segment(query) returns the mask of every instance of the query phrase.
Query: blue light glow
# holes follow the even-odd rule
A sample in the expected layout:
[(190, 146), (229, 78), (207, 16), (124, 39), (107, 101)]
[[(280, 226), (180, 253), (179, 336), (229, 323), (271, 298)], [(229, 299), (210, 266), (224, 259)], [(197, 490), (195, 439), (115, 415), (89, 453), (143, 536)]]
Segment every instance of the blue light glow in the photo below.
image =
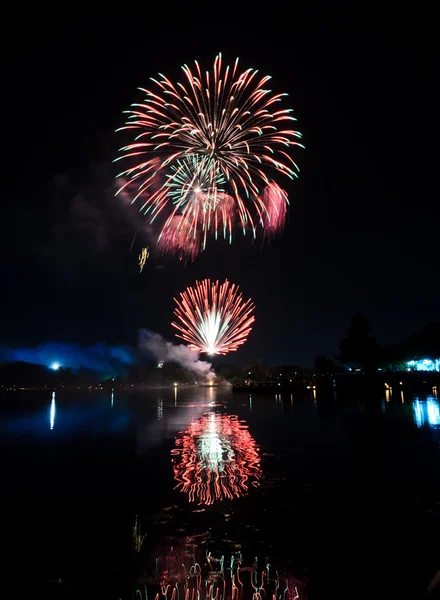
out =
[(47, 342), (33, 347), (8, 347), (0, 345), (0, 362), (22, 362), (43, 365), (54, 370), (61, 368), (76, 370), (85, 369), (101, 374), (107, 377), (125, 376), (128, 365), (137, 364), (140, 355), (136, 348), (121, 346), (111, 346), (103, 342), (97, 344), (93, 346), (82, 346), (78, 344), (54, 342)]
[(440, 372), (440, 359), (433, 360), (429, 359), (421, 359), (419, 360), (412, 360), (407, 362), (407, 366), (415, 370), (420, 371), (435, 371)]
[(420, 427), (427, 423), (431, 427), (436, 427), (440, 425), (440, 408), (439, 403), (433, 396), (426, 398), (426, 401), (422, 401), (416, 398), (413, 403), (413, 408), (414, 420), (417, 426)]

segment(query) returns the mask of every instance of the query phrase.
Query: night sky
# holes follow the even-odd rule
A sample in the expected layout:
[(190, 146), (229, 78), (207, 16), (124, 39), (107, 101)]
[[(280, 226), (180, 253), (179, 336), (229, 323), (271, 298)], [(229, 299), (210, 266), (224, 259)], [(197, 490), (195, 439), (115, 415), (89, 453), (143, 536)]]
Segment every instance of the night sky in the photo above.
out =
[[(295, 3), (274, 3), (264, 3), (264, 13), (252, 3), (240, 12), (226, 4), (182, 3), (180, 10), (166, 2), (149, 11), (122, 6), (93, 18), (71, 8), (60, 14), (39, 9), (24, 19), (17, 13), (6, 26), (14, 43), (4, 51), (4, 92), (3, 156), (1, 242), (2, 309), (0, 319), (0, 344), (34, 344), (51, 340), (89, 344), (97, 342), (136, 344), (137, 328), (146, 327), (172, 339), (173, 296), (201, 277), (229, 278), (256, 302), (256, 323), (246, 345), (229, 358), (241, 365), (261, 359), (271, 364), (288, 363), (311, 365), (316, 354), (334, 355), (352, 314), (359, 311), (370, 319), (373, 334), (383, 343), (394, 342), (422, 328), (428, 321), (440, 319), (438, 150), (440, 101), (437, 86), (440, 64), (434, 15), (427, 12), (405, 14), (401, 5), (389, 14), (369, 4), (364, 8), (298, 9)], [(137, 90), (159, 71), (174, 79), (180, 77), (180, 66), (196, 59), (209, 69), (218, 50), (229, 64), (239, 55), (242, 67), (253, 67), (273, 76), (272, 90), (288, 93), (306, 149), (295, 152), (301, 172), (298, 182), (284, 185), (290, 197), (289, 223), (282, 235), (269, 243), (251, 242), (237, 233), (234, 244), (213, 243), (192, 264), (152, 257), (140, 275), (136, 256), (149, 239), (141, 232), (147, 223), (114, 195), (114, 177), (120, 168), (111, 161), (129, 138), (113, 131), (124, 124), (123, 110), (143, 97)], [(139, 232), (130, 252), (134, 231)]]

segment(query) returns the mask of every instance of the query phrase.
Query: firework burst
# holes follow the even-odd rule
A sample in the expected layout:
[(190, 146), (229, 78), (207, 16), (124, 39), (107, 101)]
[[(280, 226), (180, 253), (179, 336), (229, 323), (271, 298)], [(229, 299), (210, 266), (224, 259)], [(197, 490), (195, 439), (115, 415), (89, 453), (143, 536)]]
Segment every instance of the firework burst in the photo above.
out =
[[(258, 226), (264, 227), (268, 220), (268, 211), (264, 196), (264, 189), (276, 185), (273, 176), (281, 175), (293, 179), (297, 177), (299, 169), (289, 153), (293, 147), (303, 147), (299, 140), (302, 134), (290, 127), (294, 119), (291, 109), (278, 108), (285, 94), (275, 94), (266, 86), (271, 77), (258, 75), (255, 69), (238, 70), (238, 58), (232, 68), (223, 66), (221, 53), (215, 58), (213, 69), (203, 74), (197, 61), (192, 71), (186, 64), (182, 67), (185, 80), (176, 84), (160, 73), (158, 79), (151, 79), (154, 85), (151, 89), (141, 89), (146, 95), (143, 103), (133, 104), (128, 113), (127, 124), (120, 129), (128, 130), (135, 135), (134, 142), (122, 148), (120, 158), (130, 158), (133, 164), (119, 175), (136, 183), (137, 189), (132, 201), (140, 197), (144, 200), (141, 209), (154, 221), (161, 213), (170, 218), (185, 210), (200, 213), (196, 189), (203, 190), (204, 217), (191, 222), (205, 229), (203, 246), (206, 242), (206, 231), (219, 229), (231, 240), (234, 223), (240, 221), (244, 234), (249, 227), (255, 237)], [(216, 201), (218, 194), (225, 194), (232, 199), (234, 210), (228, 209), (228, 218), (215, 217), (222, 203)], [(197, 208), (188, 208), (193, 202)], [(234, 212), (238, 219), (230, 218)]]
[(244, 301), (238, 287), (227, 280), (222, 284), (207, 279), (196, 283), (195, 287), (190, 287), (180, 294), (180, 300), (174, 299), (177, 305), (174, 313), (178, 321), (171, 324), (179, 331), (176, 335), (187, 342), (192, 349), (210, 354), (225, 354), (235, 350), (245, 342), (255, 319), (253, 315), (254, 305), (251, 300)]

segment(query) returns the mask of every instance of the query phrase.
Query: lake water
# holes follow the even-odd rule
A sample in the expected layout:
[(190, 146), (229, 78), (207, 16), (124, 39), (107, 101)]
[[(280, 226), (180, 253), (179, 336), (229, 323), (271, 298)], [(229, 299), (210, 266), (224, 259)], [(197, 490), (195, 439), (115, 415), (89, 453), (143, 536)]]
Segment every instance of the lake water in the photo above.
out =
[[(357, 399), (342, 403), (338, 398), (283, 394), (263, 396), (234, 393), (228, 388), (178, 388), (137, 392), (21, 392), (4, 394), (1, 400), (2, 485), (4, 546), (10, 562), (8, 578), (16, 596), (39, 594), (51, 579), (50, 589), (70, 589), (58, 597), (129, 598), (127, 581), (150, 571), (156, 557), (163, 557), (171, 547), (189, 539), (205, 554), (230, 556), (239, 551), (250, 565), (256, 556), (290, 574), (301, 588), (301, 598), (423, 598), (423, 590), (440, 565), (437, 540), (440, 505), (440, 408), (436, 397), (393, 397)], [(141, 553), (133, 558), (133, 528), (136, 518), (145, 539)]]

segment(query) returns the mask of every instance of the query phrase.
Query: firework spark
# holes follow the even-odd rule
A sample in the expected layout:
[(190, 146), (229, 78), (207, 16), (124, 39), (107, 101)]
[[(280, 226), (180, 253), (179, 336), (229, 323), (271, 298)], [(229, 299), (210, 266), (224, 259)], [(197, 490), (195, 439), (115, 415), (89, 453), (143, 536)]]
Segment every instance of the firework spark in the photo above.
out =
[(149, 251), (148, 247), (146, 248), (142, 248), (141, 252), (138, 257), (140, 273), (143, 269), (146, 263), (146, 261), (149, 256)]
[(265, 227), (265, 232), (269, 235), (273, 235), (281, 230), (285, 224), (287, 213), (287, 206), (288, 202), (286, 192), (280, 188), (277, 184), (271, 184), (264, 189), (263, 199), (266, 209), (264, 217)]
[(198, 231), (192, 228), (190, 222), (182, 215), (174, 215), (167, 220), (158, 240), (158, 248), (161, 253), (176, 256), (181, 260), (188, 259), (194, 260), (200, 250), (200, 245), (198, 237)]
[(244, 301), (238, 287), (227, 280), (222, 284), (206, 279), (200, 282), (197, 281), (195, 287), (190, 287), (180, 294), (180, 300), (174, 299), (177, 305), (174, 313), (178, 321), (171, 324), (179, 331), (176, 336), (188, 342), (191, 349), (210, 354), (225, 354), (235, 350), (245, 342), (255, 319), (253, 315), (254, 305), (251, 300)]
[[(295, 180), (300, 169), (289, 154), (293, 147), (303, 147), (299, 141), (301, 134), (290, 126), (295, 119), (291, 109), (277, 107), (286, 94), (275, 94), (266, 86), (271, 76), (259, 76), (255, 69), (239, 70), (237, 58), (232, 68), (223, 66), (221, 53), (214, 60), (213, 69), (203, 74), (197, 60), (192, 71), (186, 64), (182, 67), (185, 80), (176, 84), (160, 73), (158, 79), (151, 79), (155, 87), (148, 89), (139, 88), (146, 94), (144, 102), (132, 104), (124, 130), (128, 130), (135, 135), (134, 142), (122, 148), (120, 158), (130, 158), (133, 165), (118, 175), (136, 183), (137, 189), (133, 201), (140, 197), (144, 199), (141, 209), (154, 221), (161, 213), (171, 217), (181, 214), (183, 207), (197, 200), (194, 187), (204, 189), (204, 204), (208, 196), (209, 209), (202, 222), (205, 230), (223, 230), (223, 236), (231, 238), (235, 220), (216, 219), (216, 202), (212, 202), (212, 196), (216, 197), (219, 189), (233, 199), (236, 214), (244, 232), (250, 227), (255, 237), (258, 226), (264, 227), (267, 215), (267, 207), (263, 197), (265, 188), (275, 185), (272, 175), (282, 175)], [(201, 179), (205, 182), (203, 186), (193, 183)]]
[[(182, 161), (178, 160), (176, 165), (171, 166), (171, 173), (166, 184), (169, 189), (168, 194), (176, 208), (190, 225), (189, 235), (196, 234), (201, 229), (203, 248), (206, 248), (207, 234), (212, 228), (217, 238), (219, 230), (223, 232), (223, 238), (227, 237), (232, 228), (235, 217), (235, 203), (233, 198), (225, 192), (225, 179), (218, 168), (213, 169), (214, 163), (205, 157), (196, 156)], [(165, 224), (165, 229), (174, 217), (175, 210)]]
[(176, 449), (172, 450), (174, 475), (178, 483), (177, 488), (188, 494), (189, 501), (209, 506), (216, 500), (231, 499), (242, 496), (249, 491), (249, 485), (257, 486), (261, 475), (258, 447), (250, 434), (246, 425), (235, 416), (210, 413), (191, 423), (188, 430), (176, 439)]

